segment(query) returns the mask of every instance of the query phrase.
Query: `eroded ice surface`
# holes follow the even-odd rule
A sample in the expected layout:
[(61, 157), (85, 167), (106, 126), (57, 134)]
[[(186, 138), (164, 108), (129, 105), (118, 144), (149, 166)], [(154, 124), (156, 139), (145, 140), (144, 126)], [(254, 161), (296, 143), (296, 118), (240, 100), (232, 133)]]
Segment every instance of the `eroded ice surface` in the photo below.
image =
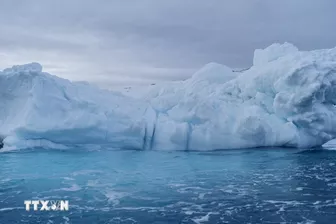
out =
[(301, 52), (293, 45), (286, 43), (282, 45), (275, 44), (263, 50), (255, 50), (254, 64), (250, 69), (241, 73), (234, 73), (228, 66), (210, 63), (187, 80), (169, 84), (160, 88), (155, 88), (143, 97), (139, 99), (100, 89), (85, 83), (76, 83), (42, 72), (42, 66), (36, 63), (20, 66), (15, 66), (0, 73), (0, 132), (6, 149), (41, 146), (45, 148), (65, 148), (69, 146), (98, 146), (124, 148), (171, 150), (201, 150), (224, 149), (270, 146), (305, 147), (319, 146), (336, 137), (336, 49), (319, 50), (307, 52)]

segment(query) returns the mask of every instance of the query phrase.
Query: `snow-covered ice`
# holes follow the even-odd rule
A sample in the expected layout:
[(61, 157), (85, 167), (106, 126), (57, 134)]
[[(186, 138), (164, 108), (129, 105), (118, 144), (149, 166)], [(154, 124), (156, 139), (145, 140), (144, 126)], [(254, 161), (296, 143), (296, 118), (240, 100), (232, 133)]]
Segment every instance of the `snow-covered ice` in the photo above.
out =
[(143, 127), (142, 121), (144, 112), (147, 106), (145, 104), (121, 94), (99, 89), (86, 83), (73, 83), (67, 80), (41, 72), (42, 68), (39, 64), (33, 63), (28, 65), (18, 66), (3, 71), (0, 75), (0, 94), (1, 98), (0, 113), (0, 134), (5, 137), (4, 142), (5, 146), (12, 146), (16, 148), (34, 147), (38, 146), (50, 148), (63, 148), (69, 145), (102, 145), (107, 144), (117, 146), (121, 145), (124, 147), (141, 147), (142, 138), (141, 134)]
[(306, 52), (299, 51), (295, 46), (287, 43), (282, 45), (274, 44), (263, 50), (256, 50), (252, 67), (247, 71), (236, 73), (226, 66), (214, 63), (210, 63), (193, 75), (190, 79), (153, 88), (142, 97), (136, 99), (121, 93), (103, 90), (86, 83), (73, 82), (42, 72), (42, 66), (37, 63), (13, 67), (0, 72), (0, 132), (5, 148), (22, 148), (33, 147), (56, 148), (101, 146), (105, 147), (168, 150), (202, 150), (225, 149), (269, 146), (308, 147), (320, 146), (336, 137), (336, 48)]
[(262, 65), (269, 62), (273, 61), (283, 56), (285, 56), (289, 54), (296, 53), (299, 51), (297, 47), (289, 43), (279, 44), (280, 43), (275, 43), (265, 49), (259, 49), (255, 50), (254, 55), (253, 61), (253, 65), (257, 66), (258, 65)]

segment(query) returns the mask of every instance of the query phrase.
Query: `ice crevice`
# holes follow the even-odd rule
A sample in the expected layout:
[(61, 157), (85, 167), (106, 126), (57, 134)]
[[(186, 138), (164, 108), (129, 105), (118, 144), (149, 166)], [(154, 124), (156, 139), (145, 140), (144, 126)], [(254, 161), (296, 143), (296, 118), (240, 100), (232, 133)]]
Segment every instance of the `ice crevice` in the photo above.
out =
[(0, 136), (0, 149), (2, 149), (4, 145), (3, 142), (3, 140), (4, 138)]
[(0, 147), (17, 149), (33, 147), (56, 148), (91, 145), (112, 146), (116, 148), (133, 148), (145, 150), (203, 150), (226, 149), (278, 146), (307, 148), (320, 146), (336, 137), (336, 49), (300, 51), (290, 43), (274, 44), (265, 49), (255, 50), (253, 65), (250, 69), (235, 73), (227, 66), (215, 63), (209, 63), (185, 81), (174, 82), (152, 89), (142, 97), (137, 99), (118, 93), (101, 89), (86, 83), (72, 82), (43, 72), (41, 64), (35, 63), (17, 66), (0, 71), (0, 137)]

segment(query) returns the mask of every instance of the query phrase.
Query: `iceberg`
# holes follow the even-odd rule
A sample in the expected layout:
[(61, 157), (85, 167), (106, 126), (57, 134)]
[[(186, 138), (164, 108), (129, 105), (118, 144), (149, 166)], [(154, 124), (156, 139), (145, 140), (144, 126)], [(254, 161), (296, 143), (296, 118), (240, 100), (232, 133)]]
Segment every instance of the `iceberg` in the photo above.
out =
[(35, 63), (13, 67), (0, 72), (0, 134), (4, 148), (11, 149), (18, 149), (36, 147), (64, 149), (76, 147), (127, 148), (150, 150), (207, 150), (264, 147), (290, 147), (307, 148), (320, 146), (336, 137), (336, 48), (311, 51), (299, 51), (294, 45), (286, 44), (274, 44), (265, 49), (255, 51), (253, 66), (248, 70), (237, 73), (227, 66), (214, 63), (208, 64), (187, 80), (171, 83), (148, 92), (144, 97), (136, 99), (118, 92), (103, 90), (84, 82), (73, 82), (43, 72), (41, 64)]
[(103, 90), (89, 84), (81, 82), (73, 82), (42, 72), (42, 66), (36, 63), (26, 65), (15, 66), (0, 73), (0, 95), (1, 99), (0, 112), (0, 135), (4, 137), (3, 143), (5, 147), (8, 146), (16, 148), (38, 147), (53, 148), (63, 148), (69, 145), (102, 145), (106, 144), (115, 146), (122, 145), (125, 147), (141, 147), (138, 143), (142, 141), (140, 134), (143, 128), (142, 119), (147, 105), (131, 98), (126, 97), (119, 93)]

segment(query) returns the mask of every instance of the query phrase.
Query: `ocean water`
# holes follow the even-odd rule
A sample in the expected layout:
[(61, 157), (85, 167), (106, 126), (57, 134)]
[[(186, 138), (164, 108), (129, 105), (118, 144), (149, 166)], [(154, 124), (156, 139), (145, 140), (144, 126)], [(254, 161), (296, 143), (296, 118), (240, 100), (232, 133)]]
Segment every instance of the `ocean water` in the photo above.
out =
[[(111, 150), (90, 151), (70, 150), (66, 151), (35, 149), (18, 152), (0, 153), (0, 224), (23, 223), (74, 223), (78, 224), (111, 223), (209, 223), (319, 223), (333, 224), (336, 219), (336, 152), (331, 145), (329, 150), (263, 149), (232, 150), (209, 152), (176, 152)], [(24, 200), (69, 200), (69, 211), (25, 211)]]

